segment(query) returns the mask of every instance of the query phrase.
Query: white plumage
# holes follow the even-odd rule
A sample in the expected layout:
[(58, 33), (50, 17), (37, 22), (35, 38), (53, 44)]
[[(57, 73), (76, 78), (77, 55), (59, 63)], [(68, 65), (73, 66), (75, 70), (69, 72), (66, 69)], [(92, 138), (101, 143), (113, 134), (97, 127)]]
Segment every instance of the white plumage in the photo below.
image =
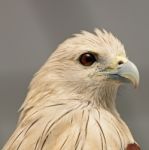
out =
[[(78, 34), (62, 43), (51, 56), (48, 60), (35, 76), (30, 85), (30, 88), (25, 101), (20, 109), (21, 113), (16, 130), (14, 132), (2, 150), (126, 150), (124, 149), (131, 150), (129, 146), (127, 145), (135, 143), (135, 142), (126, 124), (122, 120), (117, 111), (115, 105), (115, 101), (118, 88), (121, 83), (130, 82), (135, 86), (137, 86), (139, 79), (139, 75), (137, 69), (134, 64), (127, 59), (123, 45), (110, 33), (96, 29), (96, 35), (84, 31), (80, 34)], [(137, 144), (132, 150), (139, 150)]]

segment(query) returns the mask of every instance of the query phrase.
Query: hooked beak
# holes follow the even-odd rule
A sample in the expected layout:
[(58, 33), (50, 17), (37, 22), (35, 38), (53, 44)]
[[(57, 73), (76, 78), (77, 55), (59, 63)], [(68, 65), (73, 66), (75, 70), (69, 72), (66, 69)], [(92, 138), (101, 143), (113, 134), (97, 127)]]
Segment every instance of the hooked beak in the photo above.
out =
[(120, 65), (117, 69), (118, 70), (111, 72), (113, 71), (108, 72), (109, 78), (112, 79), (117, 80), (121, 82), (125, 82), (132, 83), (135, 88), (138, 87), (139, 83), (139, 73), (137, 67), (132, 62), (128, 60), (126, 63)]
[(138, 87), (139, 83), (139, 73), (137, 67), (132, 62), (128, 60), (128, 61), (120, 65), (115, 68), (111, 69), (108, 69), (108, 68), (101, 72), (101, 71), (97, 73), (98, 76), (103, 75), (104, 75), (109, 79), (124, 83), (132, 83), (135, 88)]

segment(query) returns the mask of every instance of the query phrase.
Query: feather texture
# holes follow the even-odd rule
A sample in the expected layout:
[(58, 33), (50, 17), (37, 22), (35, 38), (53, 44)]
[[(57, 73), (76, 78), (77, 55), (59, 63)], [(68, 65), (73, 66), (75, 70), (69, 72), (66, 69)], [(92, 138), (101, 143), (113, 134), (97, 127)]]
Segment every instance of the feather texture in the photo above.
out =
[[(35, 76), (30, 85), (30, 89), (24, 102), (20, 110), (21, 112), (17, 127), (13, 134), (4, 147), (3, 150), (28, 150), (26, 149), (35, 150), (126, 150), (135, 150), (128, 144), (135, 142), (126, 124), (122, 120), (117, 111), (115, 105), (117, 90), (120, 84), (117, 82), (113, 81), (101, 76), (95, 76), (97, 69), (102, 70), (107, 64), (114, 65), (116, 63), (112, 61), (116, 58), (122, 57), (126, 59), (125, 51), (123, 46), (118, 39), (117, 39), (110, 33), (96, 29), (96, 35), (84, 31), (80, 34), (78, 34), (62, 43), (43, 66)], [(96, 66), (96, 64), (88, 68), (83, 67), (78, 62), (78, 58), (82, 53), (90, 51), (99, 54), (100, 60)]]
[(41, 106), (36, 110), (33, 109), (21, 122), (18, 126), (17, 129), (9, 142), (5, 148), (6, 149), (22, 149), (20, 150), (27, 149), (45, 150), (48, 149), (57, 150), (66, 149), (71, 150), (75, 149), (79, 150), (84, 149), (86, 150), (91, 149), (98, 149), (105, 150), (118, 148), (116, 149), (123, 149), (130, 143), (134, 143), (134, 141), (129, 131), (129, 130), (125, 124), (120, 118), (116, 118), (107, 111), (103, 109), (99, 109), (95, 107), (92, 103), (88, 102), (84, 102), (80, 103), (80, 102), (72, 100), (70, 104), (66, 100), (62, 103), (52, 104), (46, 104), (45, 106)]

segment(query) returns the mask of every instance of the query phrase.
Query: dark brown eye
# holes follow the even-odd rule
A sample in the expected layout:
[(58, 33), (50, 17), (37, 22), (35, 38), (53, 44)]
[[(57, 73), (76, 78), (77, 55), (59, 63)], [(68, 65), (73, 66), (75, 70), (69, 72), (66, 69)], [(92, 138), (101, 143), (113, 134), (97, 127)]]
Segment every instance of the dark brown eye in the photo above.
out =
[(91, 53), (85, 53), (81, 55), (79, 60), (82, 65), (87, 66), (91, 66), (96, 60), (95, 56)]

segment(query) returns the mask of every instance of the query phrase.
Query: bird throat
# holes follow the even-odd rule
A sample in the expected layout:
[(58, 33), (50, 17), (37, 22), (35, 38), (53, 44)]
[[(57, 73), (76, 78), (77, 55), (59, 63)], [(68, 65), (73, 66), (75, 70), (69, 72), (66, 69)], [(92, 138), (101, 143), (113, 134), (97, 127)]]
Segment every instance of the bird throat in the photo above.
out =
[(117, 94), (118, 86), (116, 85), (105, 85), (100, 87), (99, 87), (95, 93), (94, 100), (99, 108), (100, 107), (101, 107), (109, 111), (111, 111), (112, 114), (114, 111), (114, 114), (116, 110), (116, 106), (115, 103)]
[(100, 84), (96, 86), (91, 86), (85, 87), (81, 89), (80, 89), (76, 92), (79, 93), (80, 97), (80, 99), (86, 100), (91, 102), (92, 103), (97, 107), (98, 107), (102, 108), (101, 107), (106, 110), (110, 111), (110, 112), (115, 114), (116, 111), (117, 113), (115, 103), (117, 92), (119, 85), (115, 84), (106, 83)]

